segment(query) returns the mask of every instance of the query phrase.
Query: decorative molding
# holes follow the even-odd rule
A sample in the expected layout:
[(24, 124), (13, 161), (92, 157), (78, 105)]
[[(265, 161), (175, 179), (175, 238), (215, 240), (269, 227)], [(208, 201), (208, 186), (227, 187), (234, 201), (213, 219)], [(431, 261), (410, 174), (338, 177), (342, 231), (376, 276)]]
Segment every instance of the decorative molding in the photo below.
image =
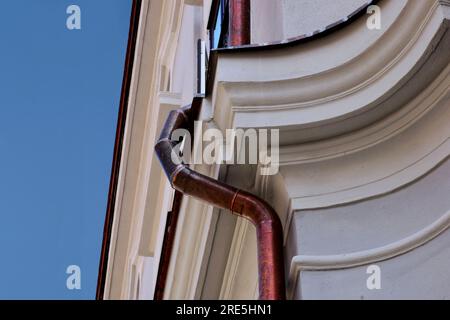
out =
[(408, 237), (382, 247), (356, 252), (345, 254), (317, 256), (301, 255), (293, 257), (288, 278), (288, 298), (293, 299), (299, 276), (301, 271), (318, 271), (344, 269), (358, 267), (391, 259), (409, 252), (429, 242), (441, 234), (449, 228), (450, 224), (450, 211), (433, 223)]
[[(415, 82), (425, 87), (432, 76), (423, 77), (416, 72), (427, 60), (441, 41), (448, 27), (448, 15), (439, 1), (384, 1), (380, 3), (383, 13), (384, 29), (378, 33), (367, 30), (363, 17), (349, 26), (327, 37), (294, 48), (264, 52), (247, 52), (219, 55), (216, 70), (213, 98), (215, 109), (215, 118), (220, 128), (226, 128), (230, 124), (235, 127), (279, 127), (283, 144), (291, 144), (331, 137), (365, 127), (402, 106), (399, 100), (387, 101), (413, 77)], [(449, 55), (442, 55), (444, 59), (450, 60)], [(411, 97), (418, 92), (408, 92)]]
[[(445, 119), (450, 119), (450, 65), (447, 66), (438, 77), (414, 99), (399, 110), (375, 124), (347, 135), (313, 143), (284, 147), (280, 148), (280, 172), (286, 186), (290, 205), (287, 221), (288, 227), (293, 211), (329, 207), (362, 200), (392, 192), (425, 175), (450, 155), (450, 130)], [(285, 197), (285, 191), (280, 188), (275, 188), (276, 198)], [(370, 171), (358, 171), (363, 163), (365, 168), (370, 167)], [(329, 180), (330, 175), (336, 180)]]
[(403, 132), (418, 122), (450, 92), (450, 63), (433, 82), (414, 99), (403, 107), (381, 121), (379, 121), (367, 127), (350, 134), (312, 143), (281, 147), (280, 150), (280, 165), (285, 166), (316, 162), (333, 159), (345, 155), (349, 155), (373, 147), (390, 139)]
[[(420, 106), (408, 114), (404, 114), (395, 121), (388, 119), (368, 131), (374, 130), (372, 135), (365, 136), (363, 132), (355, 133), (353, 137), (349, 137), (349, 143), (340, 145), (334, 150), (342, 149), (333, 155), (327, 155), (323, 158), (310, 159), (304, 158), (281, 166), (280, 171), (285, 179), (293, 210), (320, 208), (357, 201), (390, 192), (419, 178), (424, 175), (450, 155), (450, 130), (445, 119), (450, 119), (450, 65), (444, 73), (446, 77), (435, 80), (436, 87), (424, 92), (426, 99), (419, 98), (411, 104)], [(363, 175), (360, 159), (364, 159), (364, 167), (371, 167), (370, 171), (365, 170)], [(330, 180), (324, 185), (325, 178), (331, 174), (331, 169), (335, 180)], [(363, 137), (360, 141), (351, 139), (359, 134)], [(299, 152), (299, 155), (307, 155), (307, 152)], [(352, 143), (356, 149), (351, 150)]]
[[(281, 79), (285, 82), (302, 79), (305, 84), (309, 82), (320, 83), (323, 79), (330, 83), (337, 84), (334, 80), (341, 76), (344, 80), (343, 74), (350, 73), (356, 68), (360, 69), (362, 64), (368, 69), (362, 74), (360, 70), (354, 74), (363, 77), (357, 80), (352, 77), (352, 83), (341, 84), (342, 88), (348, 86), (347, 90), (341, 88), (335, 90), (336, 94), (331, 94), (331, 90), (328, 86), (325, 91), (321, 86), (316, 85), (314, 89), (322, 94), (315, 94), (322, 98), (310, 99), (306, 98), (294, 103), (267, 105), (239, 105), (233, 106), (234, 111), (266, 111), (267, 109), (276, 110), (286, 110), (298, 108), (308, 108), (321, 105), (338, 100), (356, 93), (374, 84), (384, 77), (396, 67), (402, 60), (406, 60), (407, 57), (419, 43), (424, 34), (425, 29), (430, 23), (439, 6), (437, 1), (428, 9), (430, 2), (420, 9), (425, 9), (426, 15), (413, 31), (403, 33), (399, 35), (400, 43), (405, 43), (405, 47), (399, 47), (398, 43), (386, 44), (390, 39), (386, 39), (392, 30), (385, 33), (373, 45), (380, 46), (383, 41), (388, 47), (382, 50), (383, 58), (390, 61), (385, 65), (380, 62), (372, 65), (368, 64), (369, 59), (361, 54), (352, 58), (341, 65), (335, 66), (330, 69), (306, 76), (298, 78), (286, 79)], [(262, 84), (272, 85), (281, 80), (275, 81), (259, 81), (255, 84), (259, 86)], [(371, 58), (381, 53), (376, 53), (374, 48), (366, 48)], [(408, 19), (415, 18), (421, 10), (417, 7), (413, 17), (407, 17)], [(403, 9), (402, 13), (411, 14), (408, 7)], [(401, 21), (394, 21), (392, 29)], [(408, 27), (412, 28), (412, 23), (409, 21)], [(297, 83), (300, 87), (304, 83)], [(225, 83), (231, 86), (234, 83)], [(398, 28), (395, 33), (399, 33)], [(357, 84), (352, 87), (351, 84)]]

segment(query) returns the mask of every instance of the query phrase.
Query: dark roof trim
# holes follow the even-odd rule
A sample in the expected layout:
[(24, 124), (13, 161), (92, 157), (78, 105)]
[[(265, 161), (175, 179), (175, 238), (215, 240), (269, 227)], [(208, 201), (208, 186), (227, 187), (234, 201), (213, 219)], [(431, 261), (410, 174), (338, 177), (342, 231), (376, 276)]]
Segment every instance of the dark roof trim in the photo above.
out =
[(122, 85), (116, 133), (113, 157), (110, 181), (108, 198), (106, 214), (104, 226), (103, 237), (99, 267), (96, 295), (96, 300), (103, 300), (106, 280), (110, 244), (117, 190), (123, 142), (130, 90), (137, 38), (140, 13), (142, 5), (142, 0), (133, 0), (130, 19), (130, 23), (126, 55)]

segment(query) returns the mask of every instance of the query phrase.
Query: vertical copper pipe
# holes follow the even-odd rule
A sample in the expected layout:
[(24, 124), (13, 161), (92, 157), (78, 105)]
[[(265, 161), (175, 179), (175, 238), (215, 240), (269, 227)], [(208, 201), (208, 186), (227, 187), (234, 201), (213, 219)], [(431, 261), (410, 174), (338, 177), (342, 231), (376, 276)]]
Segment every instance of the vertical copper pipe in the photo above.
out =
[(251, 19), (250, 0), (229, 0), (229, 46), (239, 46), (243, 45), (250, 44), (251, 40)]
[(173, 111), (169, 114), (159, 140), (155, 147), (156, 153), (167, 176), (173, 187), (178, 191), (212, 204), (217, 207), (229, 210), (236, 215), (246, 218), (255, 225), (257, 232), (257, 240), (259, 280), (259, 291), (261, 300), (285, 300), (285, 287), (282, 233), (283, 234), (281, 223), (277, 214), (266, 202), (254, 195), (237, 189), (231, 186), (198, 173), (192, 170), (185, 164), (175, 164), (172, 160), (172, 156), (177, 157), (174, 151), (174, 143), (170, 140), (172, 132), (177, 129), (190, 127), (193, 120), (192, 115), (197, 114), (200, 102), (195, 99), (191, 108), (185, 108)]

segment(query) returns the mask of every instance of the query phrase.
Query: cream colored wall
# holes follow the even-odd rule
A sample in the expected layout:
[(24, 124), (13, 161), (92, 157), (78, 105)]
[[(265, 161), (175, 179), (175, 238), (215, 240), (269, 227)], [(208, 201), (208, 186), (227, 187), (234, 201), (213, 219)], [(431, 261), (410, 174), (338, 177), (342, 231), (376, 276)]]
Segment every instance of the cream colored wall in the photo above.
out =
[(264, 0), (251, 0), (251, 43), (263, 43), (284, 40), (283, 25), (283, 10), (282, 1)]
[(289, 0), (282, 0), (282, 9), (284, 38), (286, 39), (304, 34), (308, 34), (321, 29), (341, 19), (346, 17), (367, 2), (367, 0)]
[(189, 105), (192, 101), (192, 97), (196, 94), (197, 84), (197, 40), (202, 38), (202, 7), (196, 6), (186, 5), (183, 9), (181, 24), (176, 47), (176, 51), (173, 63), (171, 67), (171, 85), (169, 91), (180, 94), (182, 105)]
[(367, 2), (367, 0), (280, 0), (251, 0), (251, 22), (252, 30), (251, 39), (252, 43), (262, 44), (268, 42), (275, 42), (310, 33), (323, 29), (329, 25), (338, 21), (348, 16)]

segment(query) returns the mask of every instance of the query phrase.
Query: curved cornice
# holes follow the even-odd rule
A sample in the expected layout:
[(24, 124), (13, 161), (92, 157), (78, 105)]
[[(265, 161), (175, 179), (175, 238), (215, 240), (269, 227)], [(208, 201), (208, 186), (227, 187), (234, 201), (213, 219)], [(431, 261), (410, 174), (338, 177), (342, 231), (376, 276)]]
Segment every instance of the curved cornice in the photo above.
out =
[(280, 175), (263, 181), (263, 188), (269, 188), (274, 199), (288, 199), (289, 207), (283, 207), (279, 212), (288, 227), (294, 211), (338, 206), (391, 193), (421, 178), (449, 157), (450, 153), (450, 128), (448, 124), (450, 117), (450, 65), (448, 65), (430, 85), (402, 108), (385, 118), (363, 129), (341, 136), (321, 141), (280, 148)]
[[(381, 2), (383, 29), (379, 31), (369, 31), (366, 26), (366, 19), (361, 18), (345, 28), (328, 36), (297, 47), (261, 52), (244, 52), (231, 55), (223, 54), (218, 57), (213, 95), (214, 105), (226, 104), (216, 109), (215, 117), (220, 127), (229, 127), (230, 122), (234, 127), (275, 127), (281, 129), (282, 144), (292, 144), (327, 138), (365, 127), (398, 109), (428, 85), (450, 61), (449, 55), (435, 54), (440, 50), (448, 50), (448, 1), (414, 1), (386, 0)], [(407, 85), (414, 82), (415, 90), (411, 90)]]
[(354, 134), (321, 143), (288, 148), (289, 152), (282, 149), (280, 156), (280, 172), (283, 176), (291, 201), (292, 210), (298, 210), (327, 207), (357, 201), (391, 192), (423, 176), (448, 157), (450, 153), (450, 128), (447, 123), (450, 118), (450, 65), (441, 76), (421, 95), (398, 113), (373, 126)]
[(311, 143), (289, 146), (285, 146), (280, 149), (280, 164), (284, 166), (295, 165), (328, 160), (345, 155), (349, 155), (375, 146), (389, 140), (410, 128), (419, 121), (439, 103), (446, 98), (450, 91), (450, 65), (448, 65), (434, 81), (424, 90), (419, 93), (416, 98), (404, 105), (404, 107), (396, 111), (384, 119), (362, 129), (350, 134), (334, 137), (336, 138)]

